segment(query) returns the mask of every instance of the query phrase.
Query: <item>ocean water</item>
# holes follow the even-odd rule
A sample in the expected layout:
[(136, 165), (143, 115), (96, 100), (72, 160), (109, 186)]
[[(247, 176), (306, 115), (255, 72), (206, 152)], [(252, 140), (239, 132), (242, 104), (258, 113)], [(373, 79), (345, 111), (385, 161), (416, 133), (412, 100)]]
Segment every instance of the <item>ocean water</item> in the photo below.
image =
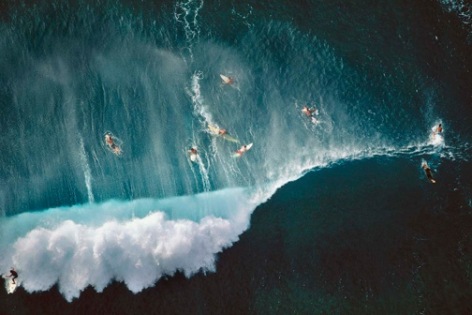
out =
[[(11, 295), (0, 289), (0, 314), (271, 314), (472, 314), (472, 76), (471, 5), (462, 1), (390, 1), (386, 3), (347, 1), (189, 1), (71, 1), (6, 1), (1, 4), (0, 43), (0, 270), (4, 275), (13, 265), (19, 273), (19, 288)], [(105, 132), (111, 132), (123, 154), (115, 156), (104, 142)], [(210, 124), (227, 129), (234, 141), (214, 136), (207, 130)], [(305, 103), (320, 110), (315, 124), (301, 112)], [(431, 185), (420, 166), (427, 161), (437, 182)], [(233, 154), (241, 145), (253, 143), (252, 149), (237, 159)], [(199, 152), (196, 162), (191, 162), (186, 151), (193, 145)], [(431, 138), (431, 129), (442, 122), (444, 134)], [(220, 73), (234, 78), (233, 85), (222, 84)]]

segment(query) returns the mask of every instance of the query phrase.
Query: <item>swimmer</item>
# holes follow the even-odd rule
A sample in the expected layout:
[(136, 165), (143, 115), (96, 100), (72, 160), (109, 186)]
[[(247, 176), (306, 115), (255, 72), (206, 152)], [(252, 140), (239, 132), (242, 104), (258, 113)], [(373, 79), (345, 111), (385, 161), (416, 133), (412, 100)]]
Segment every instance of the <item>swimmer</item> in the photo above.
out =
[(436, 184), (436, 180), (433, 179), (432, 172), (427, 163), (425, 162), (422, 163), (422, 168), (423, 168), (427, 177), (430, 182), (434, 184), (435, 182)]
[(106, 133), (105, 136), (105, 141), (108, 147), (117, 155), (121, 154), (122, 151), (121, 151), (120, 147), (116, 145), (113, 138), (110, 133)]
[(198, 153), (197, 149), (193, 147), (191, 147), (188, 151), (188, 153), (192, 155), (193, 153), (193, 155), (197, 155)]

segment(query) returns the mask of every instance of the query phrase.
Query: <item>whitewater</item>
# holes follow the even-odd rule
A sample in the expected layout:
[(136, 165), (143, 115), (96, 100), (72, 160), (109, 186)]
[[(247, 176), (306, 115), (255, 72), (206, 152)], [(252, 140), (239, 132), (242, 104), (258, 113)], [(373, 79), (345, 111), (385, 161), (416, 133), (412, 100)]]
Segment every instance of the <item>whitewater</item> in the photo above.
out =
[[(347, 63), (323, 40), (304, 32), (291, 23), (276, 21), (258, 22), (233, 11), (233, 18), (238, 19), (240, 36), (237, 43), (220, 40), (204, 31), (199, 19), (205, 7), (203, 1), (177, 2), (158, 19), (137, 17), (115, 4), (100, 14), (97, 7), (87, 5), (75, 10), (65, 7), (54, 8), (63, 15), (59, 23), (34, 8), (1, 25), (0, 50), (5, 57), (2, 62), (3, 107), (1, 144), (6, 153), (2, 154), (0, 190), (2, 215), (0, 222), (0, 270), (4, 273), (13, 265), (19, 273), (19, 285), (28, 292), (45, 291), (56, 285), (66, 300), (71, 301), (90, 285), (99, 293), (113, 281), (123, 282), (134, 294), (155, 285), (160, 278), (180, 272), (189, 277), (199, 272), (214, 272), (218, 253), (231, 246), (250, 225), (251, 214), (257, 206), (269, 199), (277, 189), (311, 171), (356, 159), (403, 155), (420, 160), (435, 155), (448, 159), (467, 159), (458, 134), (450, 145), (446, 136), (431, 141), (430, 128), (442, 122), (446, 134), (454, 134), (453, 126), (442, 120), (434, 87), (425, 87), (423, 81), (411, 82), (400, 97), (393, 87), (401, 74), (385, 72), (372, 78), (360, 73)], [(107, 130), (119, 137), (123, 154), (117, 157), (107, 149), (102, 137)], [(219, 125), (240, 141), (237, 145), (208, 132), (208, 125)], [(305, 104), (319, 108), (319, 124), (314, 124), (300, 111)], [(239, 159), (231, 156), (240, 145), (254, 142), (254, 147)], [(200, 155), (196, 163), (189, 160), (187, 150), (197, 146)], [(233, 86), (221, 83), (220, 73), (236, 78)], [(369, 93), (373, 87), (382, 87), (383, 95)], [(420, 99), (419, 107), (411, 106)]]

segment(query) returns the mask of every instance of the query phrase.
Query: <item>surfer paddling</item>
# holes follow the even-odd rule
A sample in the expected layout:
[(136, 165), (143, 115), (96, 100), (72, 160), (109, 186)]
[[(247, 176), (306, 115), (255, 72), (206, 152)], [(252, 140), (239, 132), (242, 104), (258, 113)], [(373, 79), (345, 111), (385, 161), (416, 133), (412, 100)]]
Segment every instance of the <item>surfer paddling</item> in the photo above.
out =
[(209, 124), (208, 127), (208, 129), (209, 133), (215, 136), (218, 136), (228, 141), (232, 142), (239, 143), (239, 140), (231, 136), (226, 129), (220, 128), (216, 125)]
[(218, 135), (222, 136), (227, 134), (227, 130), (225, 129), (219, 129), (218, 131)]
[(18, 274), (12, 266), (11, 268), (10, 273), (11, 274), (7, 276), (8, 278), (12, 277), (12, 282), (13, 284), (17, 283), (15, 281), (16, 278), (18, 278)]
[(116, 144), (111, 134), (112, 133), (106, 133), (105, 136), (105, 142), (110, 149), (117, 155), (119, 155), (122, 153), (121, 148), (117, 145)]
[(317, 124), (320, 122), (315, 116), (319, 114), (319, 112), (317, 108), (315, 107), (310, 108), (306, 105), (304, 105), (302, 109), (302, 112), (309, 118), (310, 118), (313, 124)]
[(231, 77), (226, 76), (222, 74), (220, 74), (220, 76), (224, 84), (230, 85), (234, 83), (234, 79)]
[(196, 161), (198, 156), (198, 152), (196, 148), (197, 147), (192, 147), (186, 152), (188, 152), (190, 160), (193, 162), (195, 162)]
[(318, 109), (317, 111), (316, 107), (310, 108), (308, 106), (304, 105), (302, 109), (302, 112), (308, 117), (313, 117), (314, 115), (318, 115)]
[(245, 153), (251, 148), (253, 144), (251, 142), (250, 144), (241, 146), (240, 149), (236, 150), (235, 153), (235, 157), (240, 157)]
[(433, 178), (431, 169), (430, 168), (426, 162), (423, 162), (422, 165), (423, 170), (424, 170), (427, 177), (430, 182), (434, 184), (435, 182), (436, 184), (436, 180)]

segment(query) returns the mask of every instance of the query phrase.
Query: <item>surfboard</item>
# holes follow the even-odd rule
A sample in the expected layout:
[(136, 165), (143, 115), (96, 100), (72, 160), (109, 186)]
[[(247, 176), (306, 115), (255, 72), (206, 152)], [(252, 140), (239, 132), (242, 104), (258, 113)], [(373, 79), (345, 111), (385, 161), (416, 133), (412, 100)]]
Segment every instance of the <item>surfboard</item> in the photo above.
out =
[(220, 78), (222, 79), (225, 84), (230, 84), (234, 81), (231, 78), (226, 76), (222, 74), (220, 74)]
[(237, 139), (227, 134), (221, 135), (219, 134), (220, 128), (219, 128), (215, 125), (208, 124), (208, 129), (209, 131), (212, 135), (219, 136), (225, 140), (236, 143), (237, 143), (241, 142)]
[(217, 126), (209, 124), (208, 126), (208, 130), (209, 130), (211, 134), (218, 135), (219, 135), (219, 130), (220, 130)]
[(235, 152), (233, 155), (233, 157), (237, 158), (240, 157), (252, 148), (253, 144), (254, 143), (251, 143), (246, 145), (246, 150), (243, 152)]
[(221, 136), (221, 137), (226, 140), (232, 142), (237, 143), (241, 142), (239, 140), (233, 137), (226, 134), (224, 135)]
[(14, 293), (18, 285), (18, 278), (16, 279), (15, 284), (13, 284), (12, 279), (8, 277), (5, 276), (1, 276), (4, 278), (5, 284), (5, 288), (8, 294), (10, 294)]
[(198, 155), (196, 154), (191, 153), (189, 156), (190, 156), (190, 160), (193, 162), (197, 162), (196, 161), (198, 157)]

